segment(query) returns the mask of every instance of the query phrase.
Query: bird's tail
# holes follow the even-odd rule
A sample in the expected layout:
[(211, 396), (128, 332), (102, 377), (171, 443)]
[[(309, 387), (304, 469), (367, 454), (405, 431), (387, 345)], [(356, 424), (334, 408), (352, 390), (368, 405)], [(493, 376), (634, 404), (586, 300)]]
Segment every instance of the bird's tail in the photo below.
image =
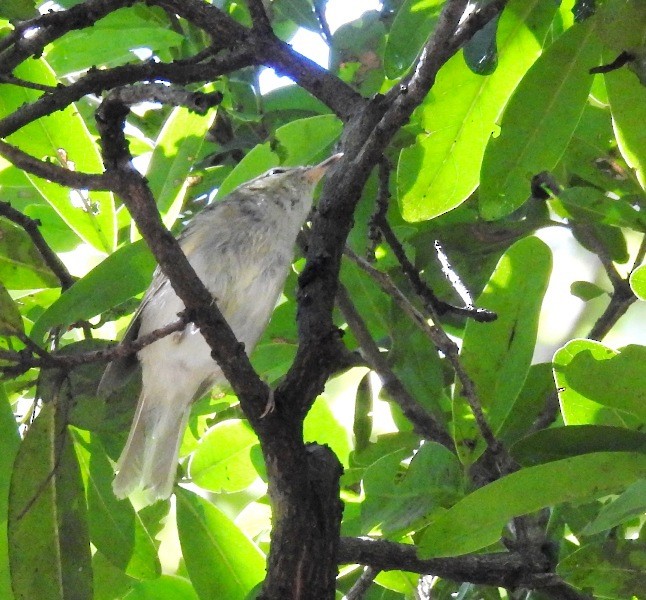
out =
[(170, 497), (175, 478), (181, 440), (190, 411), (190, 404), (180, 402), (159, 404), (156, 398), (150, 398), (142, 393), (139, 399), (134, 420), (125, 446), (118, 461), (117, 468), (118, 472), (113, 482), (113, 491), (118, 498), (125, 498), (139, 488), (146, 492), (146, 499), (150, 502)]

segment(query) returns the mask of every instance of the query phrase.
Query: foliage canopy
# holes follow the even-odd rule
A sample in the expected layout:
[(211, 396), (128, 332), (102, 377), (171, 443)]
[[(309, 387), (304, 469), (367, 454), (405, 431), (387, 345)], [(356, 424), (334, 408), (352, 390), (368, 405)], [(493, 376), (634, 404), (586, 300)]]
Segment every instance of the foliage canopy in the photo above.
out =
[[(6, 0), (0, 6), (0, 587), (5, 600), (239, 600), (251, 598), (481, 599), (642, 599), (646, 583), (644, 527), (646, 466), (646, 349), (639, 315), (646, 297), (646, 87), (646, 8), (640, 0), (490, 0), (392, 0), (331, 32), (325, 18), (326, 0), (152, 0), (144, 3), (120, 0)], [(199, 290), (162, 245), (161, 222), (142, 198), (154, 198), (161, 220), (174, 234), (199, 209), (272, 166), (314, 164), (339, 149), (345, 156), (320, 191), (319, 207), (269, 327), (248, 364), (197, 293), (182, 296), (200, 328), (222, 342), (212, 347), (234, 390), (218, 390), (196, 403), (185, 435), (175, 499), (141, 508), (138, 499), (117, 501), (109, 484), (132, 416), (138, 381), (107, 402), (95, 396), (100, 375), (158, 262), (183, 290)], [(572, 281), (571, 293), (582, 301), (564, 331), (546, 333), (544, 299), (550, 281)], [(321, 37), (330, 49), (330, 68), (317, 67), (285, 43), (301, 28)], [(632, 305), (630, 345), (616, 348), (602, 342)], [(259, 73), (270, 66), (296, 83), (267, 91), (259, 86)], [(577, 255), (593, 266), (587, 279), (571, 271)], [(277, 410), (261, 417), (270, 385)]]

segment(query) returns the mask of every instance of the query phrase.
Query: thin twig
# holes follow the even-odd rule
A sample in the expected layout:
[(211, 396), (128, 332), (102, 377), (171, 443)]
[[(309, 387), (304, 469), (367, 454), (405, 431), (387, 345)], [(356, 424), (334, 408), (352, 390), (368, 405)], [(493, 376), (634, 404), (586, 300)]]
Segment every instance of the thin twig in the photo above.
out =
[(29, 236), (43, 258), (46, 264), (59, 280), (63, 290), (68, 289), (74, 283), (74, 279), (56, 253), (53, 251), (44, 238), (39, 228), (40, 224), (39, 220), (34, 220), (15, 209), (8, 202), (0, 201), (0, 215), (22, 227)]
[[(380, 182), (377, 200), (377, 210), (371, 219), (380, 230), (385, 240), (391, 248), (405, 275), (409, 281), (414, 291), (422, 301), (427, 310), (436, 314), (441, 315), (448, 313), (452, 313), (467, 317), (479, 322), (490, 322), (496, 319), (497, 315), (491, 311), (474, 307), (468, 296), (464, 307), (458, 307), (439, 299), (427, 283), (423, 281), (418, 271), (409, 259), (401, 243), (392, 229), (387, 219), (387, 212), (390, 198), (389, 191), (390, 166), (384, 157), (379, 164), (379, 178)], [(458, 292), (459, 288), (454, 279), (449, 279)], [(459, 281), (460, 286), (464, 287)]]
[(109, 176), (104, 174), (92, 174), (69, 170), (54, 163), (40, 160), (12, 145), (0, 140), (0, 155), (24, 171), (41, 178), (61, 184), (74, 189), (78, 189), (98, 191), (108, 191), (113, 187), (113, 182)]
[(331, 47), (333, 40), (332, 34), (326, 17), (325, 10), (328, 3), (321, 0), (314, 0), (313, 4), (314, 6), (314, 11), (316, 16), (323, 36), (326, 43)]
[(371, 369), (377, 373), (385, 390), (401, 409), (404, 414), (412, 424), (417, 433), (426, 439), (437, 442), (454, 452), (455, 448), (452, 438), (441, 424), (418, 403), (392, 369), (372, 337), (365, 323), (356, 309), (344, 285), (340, 284), (337, 293), (337, 303), (350, 329), (359, 343), (364, 357)]
[(57, 91), (60, 86), (54, 86), (37, 83), (24, 80), (13, 75), (5, 74), (0, 74), (0, 82), (14, 85), (29, 89), (50, 93)]
[(190, 320), (181, 312), (180, 319), (139, 337), (131, 342), (122, 342), (109, 347), (76, 354), (64, 354), (64, 349), (60, 352), (50, 354), (26, 336), (18, 336), (32, 353), (40, 358), (34, 358), (32, 354), (26, 356), (24, 352), (15, 352), (0, 349), (0, 358), (15, 363), (26, 370), (37, 367), (59, 368), (67, 371), (80, 366), (96, 362), (109, 362), (119, 358), (135, 354), (145, 347), (175, 332), (182, 331)]
[(433, 318), (434, 324), (430, 326), (425, 318), (419, 311), (392, 281), (388, 275), (376, 269), (347, 246), (344, 254), (370, 276), (379, 286), (429, 339), (446, 357), (453, 369), (462, 387), (461, 392), (469, 405), (479, 430), (489, 449), (498, 460), (500, 472), (506, 472), (510, 469), (513, 462), (508, 456), (504, 448), (494, 434), (486, 419), (473, 382), (462, 366), (459, 357), (459, 349), (439, 325), (437, 317)]
[(362, 600), (367, 592), (369, 590), (380, 571), (369, 566), (366, 566), (361, 575), (344, 597), (343, 600)]

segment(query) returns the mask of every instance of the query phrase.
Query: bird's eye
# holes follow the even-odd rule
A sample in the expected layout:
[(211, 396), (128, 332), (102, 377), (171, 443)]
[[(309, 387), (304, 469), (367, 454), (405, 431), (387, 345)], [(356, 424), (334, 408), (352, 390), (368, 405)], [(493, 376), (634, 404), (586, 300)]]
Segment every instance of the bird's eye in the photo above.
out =
[(284, 168), (277, 167), (270, 170), (266, 173), (266, 176), (271, 176), (284, 173), (288, 170)]

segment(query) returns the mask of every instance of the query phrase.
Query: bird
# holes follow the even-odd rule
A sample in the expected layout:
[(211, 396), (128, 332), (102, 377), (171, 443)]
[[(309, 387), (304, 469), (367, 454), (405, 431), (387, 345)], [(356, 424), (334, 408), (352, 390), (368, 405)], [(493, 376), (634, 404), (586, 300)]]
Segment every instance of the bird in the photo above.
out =
[[(312, 208), (314, 191), (317, 183), (343, 154), (335, 154), (317, 165), (286, 168), (276, 167), (240, 186), (221, 199), (210, 204), (189, 221), (177, 240), (189, 262), (213, 297), (219, 309), (249, 355), (265, 329), (275, 307), (292, 263), (297, 236)], [(118, 460), (112, 487), (116, 497), (123, 499), (140, 489), (147, 504), (170, 497), (175, 481), (180, 445), (190, 412), (191, 404), (215, 386), (225, 385), (226, 381), (199, 329), (190, 322), (185, 328), (153, 342), (133, 355), (117, 358), (107, 365), (98, 387), (98, 396), (107, 397), (123, 384), (141, 364), (142, 388), (125, 446)], [(185, 307), (173, 290), (169, 280), (158, 267), (121, 343), (128, 343), (176, 321)]]

